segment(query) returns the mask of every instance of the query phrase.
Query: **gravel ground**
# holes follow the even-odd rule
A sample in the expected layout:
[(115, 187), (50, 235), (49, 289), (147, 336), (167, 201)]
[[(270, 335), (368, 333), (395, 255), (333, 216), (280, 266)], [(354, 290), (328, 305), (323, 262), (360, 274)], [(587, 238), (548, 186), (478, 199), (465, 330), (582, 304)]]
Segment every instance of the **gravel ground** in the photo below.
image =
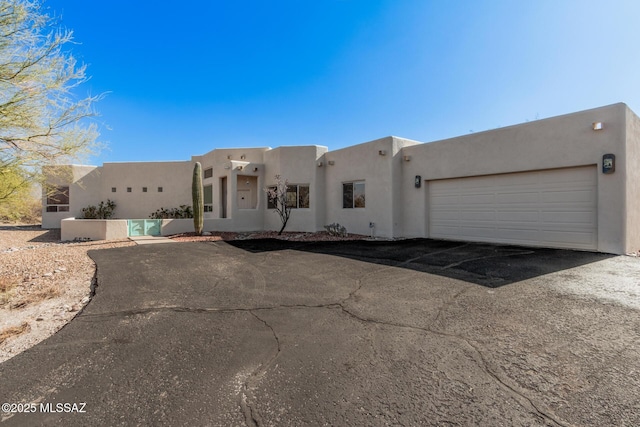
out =
[[(73, 318), (90, 300), (91, 284), (95, 270), (95, 264), (87, 255), (88, 250), (109, 248), (135, 245), (130, 240), (102, 242), (60, 243), (60, 230), (44, 230), (39, 226), (26, 226), (4, 225), (0, 227), (0, 363), (27, 349), (55, 333)], [(22, 332), (18, 334), (8, 332), (12, 330)]]

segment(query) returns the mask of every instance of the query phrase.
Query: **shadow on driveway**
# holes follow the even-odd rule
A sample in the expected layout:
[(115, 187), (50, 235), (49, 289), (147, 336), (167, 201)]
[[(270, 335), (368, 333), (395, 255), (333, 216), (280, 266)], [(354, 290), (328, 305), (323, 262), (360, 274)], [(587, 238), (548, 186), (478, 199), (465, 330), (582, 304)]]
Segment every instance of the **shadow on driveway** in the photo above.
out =
[(471, 243), (426, 239), (412, 239), (391, 241), (294, 242), (274, 239), (228, 240), (230, 245), (253, 253), (288, 250), (303, 251), (338, 256), (383, 265), (395, 266), (466, 281), (487, 287), (495, 288), (539, 276), (611, 258), (617, 255), (570, 250), (513, 246), (484, 243)]

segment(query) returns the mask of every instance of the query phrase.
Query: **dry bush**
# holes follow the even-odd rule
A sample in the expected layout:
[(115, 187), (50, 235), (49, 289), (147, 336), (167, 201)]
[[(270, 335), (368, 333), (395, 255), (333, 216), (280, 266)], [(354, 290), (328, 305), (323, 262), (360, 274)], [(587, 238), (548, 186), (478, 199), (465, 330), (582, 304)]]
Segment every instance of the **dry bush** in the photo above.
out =
[(40, 302), (44, 300), (52, 299), (61, 295), (60, 289), (54, 284), (49, 284), (29, 291), (25, 294), (21, 295), (13, 301), (10, 302), (10, 308), (13, 309), (22, 308), (28, 305)]
[(10, 327), (3, 329), (0, 333), (0, 345), (9, 338), (12, 337), (17, 336), (23, 333), (30, 331), (31, 328), (28, 322), (24, 322), (18, 326)]
[(0, 306), (6, 304), (9, 300), (11, 296), (11, 292), (16, 285), (10, 278), (5, 276), (0, 276)]

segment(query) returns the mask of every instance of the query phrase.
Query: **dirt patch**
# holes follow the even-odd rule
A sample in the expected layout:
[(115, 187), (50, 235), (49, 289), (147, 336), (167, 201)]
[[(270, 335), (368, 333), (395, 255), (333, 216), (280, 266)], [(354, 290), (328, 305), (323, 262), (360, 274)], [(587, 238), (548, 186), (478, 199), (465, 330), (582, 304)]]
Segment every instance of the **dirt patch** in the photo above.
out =
[(0, 331), (0, 345), (9, 338), (28, 332), (31, 328), (28, 322), (23, 322), (20, 326), (9, 327), (4, 329)]

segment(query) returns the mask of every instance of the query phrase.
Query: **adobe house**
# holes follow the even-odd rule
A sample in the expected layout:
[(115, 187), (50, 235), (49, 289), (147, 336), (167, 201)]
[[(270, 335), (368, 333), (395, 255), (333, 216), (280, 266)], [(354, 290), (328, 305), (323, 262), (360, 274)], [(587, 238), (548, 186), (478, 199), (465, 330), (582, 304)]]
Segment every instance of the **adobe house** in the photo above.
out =
[[(233, 149), (216, 149), (187, 161), (106, 163), (99, 167), (70, 165), (67, 178), (52, 178), (48, 184), (57, 188), (60, 197), (43, 195), (43, 228), (62, 227), (67, 238), (78, 237), (80, 222), (63, 218), (81, 218), (82, 207), (111, 199), (117, 203), (116, 217), (124, 219), (143, 219), (159, 208), (191, 204), (191, 175), (195, 161), (201, 162), (204, 172), (205, 206), (204, 231), (250, 231), (279, 229), (279, 219), (270, 207), (263, 189), (273, 184), (276, 173), (288, 179), (290, 198), (294, 208), (287, 231), (320, 231), (327, 224), (338, 222), (350, 232), (381, 237), (419, 237), (578, 249), (620, 254), (638, 251), (640, 246), (640, 120), (623, 102), (613, 105), (439, 141), (424, 143), (391, 136), (333, 151), (321, 146)], [(156, 232), (167, 234), (194, 230), (190, 220), (164, 220)]]

